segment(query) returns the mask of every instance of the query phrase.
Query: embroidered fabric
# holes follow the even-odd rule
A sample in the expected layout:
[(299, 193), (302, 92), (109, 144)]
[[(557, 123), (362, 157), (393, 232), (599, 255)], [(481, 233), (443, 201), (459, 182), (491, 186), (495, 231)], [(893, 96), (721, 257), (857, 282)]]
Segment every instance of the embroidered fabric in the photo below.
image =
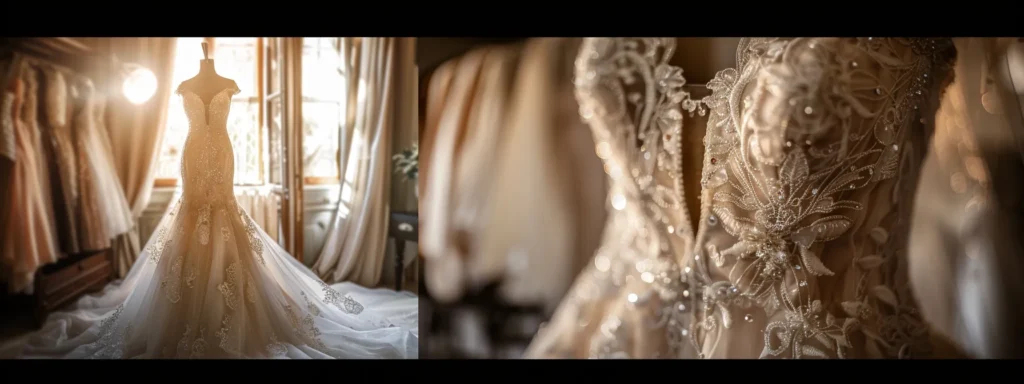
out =
[(22, 357), (111, 358), (414, 358), (418, 355), (417, 300), (413, 294), (359, 287), (353, 284), (327, 285), (270, 239), (236, 203), (233, 192), (234, 159), (227, 124), (232, 95), (239, 91), (235, 87), (218, 92), (208, 105), (195, 93), (179, 90), (191, 126), (182, 155), (182, 194), (165, 217), (124, 281), (110, 285), (102, 294), (81, 299), (73, 311), (52, 314), (42, 329), (23, 350)]
[[(949, 73), (954, 51), (949, 39), (848, 38), (744, 38), (737, 50), (737, 68), (721, 70), (707, 86), (713, 94), (698, 100), (686, 92), (682, 69), (668, 64), (675, 50), (674, 38), (587, 38), (577, 57), (575, 83), (581, 115), (594, 131), (597, 153), (608, 171), (610, 213), (602, 246), (551, 320), (538, 334), (526, 355), (535, 357), (646, 358), (817, 358), (910, 357), (930, 354), (928, 329), (919, 316), (908, 285), (905, 246), (916, 176), (942, 81)], [(683, 114), (709, 114), (700, 191), (683, 191)], [(699, 225), (694, 229), (683, 198), (687, 193), (700, 193)]]

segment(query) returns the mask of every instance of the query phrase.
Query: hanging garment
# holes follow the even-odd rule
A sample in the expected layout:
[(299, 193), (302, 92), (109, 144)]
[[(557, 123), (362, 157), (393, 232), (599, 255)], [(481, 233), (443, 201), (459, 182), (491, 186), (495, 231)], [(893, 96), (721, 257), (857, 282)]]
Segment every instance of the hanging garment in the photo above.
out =
[(76, 121), (76, 142), (80, 143), (79, 160), (81, 173), (90, 174), (91, 183), (87, 182), (86, 177), (80, 176), (84, 206), (86, 188), (91, 188), (96, 196), (96, 210), (82, 210), (93, 214), (97, 216), (103, 227), (100, 232), (105, 233), (107, 240), (103, 243), (108, 243), (110, 239), (131, 231), (134, 226), (133, 216), (125, 195), (123, 187), (116, 172), (105, 125), (104, 112), (105, 104), (102, 97), (96, 94), (91, 85), (83, 86), (84, 93), (83, 104)]
[(45, 81), (44, 89), (45, 95), (44, 115), (48, 117), (40, 142), (48, 147), (48, 170), (40, 174), (50, 174), (48, 183), (51, 187), (52, 204), (56, 219), (58, 237), (61, 250), (67, 254), (76, 254), (80, 252), (77, 215), (79, 198), (78, 193), (78, 180), (73, 131), (68, 116), (71, 112), (67, 100), (68, 86), (63, 75), (60, 71), (48, 68), (43, 70)]
[(464, 287), (462, 283), (450, 283), (447, 279), (457, 279), (464, 274), (461, 260), (440, 257), (446, 253), (451, 240), (450, 220), (452, 207), (452, 172), (458, 152), (460, 140), (466, 128), (466, 114), (472, 104), (473, 94), (487, 50), (476, 50), (469, 53), (457, 62), (444, 105), (439, 117), (433, 146), (425, 150), (430, 152), (429, 168), (426, 173), (429, 178), (421, 195), (421, 214), (420, 249), (426, 259), (424, 275), (433, 297), (441, 301), (454, 300), (460, 296)]
[(10, 186), (11, 190), (9, 200), (4, 202), (10, 206), (8, 216), (3, 218), (7, 230), (0, 254), (1, 272), (10, 292), (33, 293), (34, 276), (41, 266), (58, 261), (58, 254), (52, 216), (48, 210), (47, 194), (43, 193), (44, 185), (38, 165), (40, 154), (34, 142), (36, 125), (38, 85), (36, 81), (37, 71), (26, 65), (21, 68), (18, 78), (13, 83), (13, 98), (9, 98), (0, 114), (2, 124), (13, 124), (15, 133), (17, 160), (14, 165)]
[(97, 176), (98, 167), (107, 165), (103, 160), (91, 161), (101, 153), (95, 151), (95, 130), (93, 95), (91, 84), (78, 83), (72, 86), (77, 87), (77, 96), (74, 101), (71, 128), (73, 132), (76, 172), (79, 197), (76, 214), (78, 233), (78, 242), (81, 251), (96, 251), (110, 248), (110, 239), (114, 236), (108, 230), (108, 221), (104, 214), (108, 199), (112, 199), (118, 195), (109, 196), (110, 191), (102, 188), (121, 190), (119, 183), (104, 185)]
[(588, 128), (577, 118), (578, 109), (572, 90), (572, 64), (578, 44), (578, 39), (541, 38), (528, 40), (521, 56), (511, 91), (504, 102), (508, 104), (501, 129), (503, 134), (497, 148), (491, 150), (495, 159), (476, 171), (487, 176), (486, 208), (480, 210), (481, 222), (474, 227), (481, 239), (479, 248), (468, 256), (470, 273), (476, 281), (501, 281), (500, 291), (504, 299), (520, 305), (541, 305), (551, 309), (561, 300), (574, 277), (596, 249), (604, 221), (604, 175), (599, 161), (593, 154), (593, 140)]

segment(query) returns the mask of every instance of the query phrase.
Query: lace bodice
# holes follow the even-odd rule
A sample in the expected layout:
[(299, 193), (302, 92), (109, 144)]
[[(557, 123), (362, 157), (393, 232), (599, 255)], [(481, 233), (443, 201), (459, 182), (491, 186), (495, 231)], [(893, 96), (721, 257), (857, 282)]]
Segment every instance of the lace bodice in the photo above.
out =
[(240, 92), (236, 87), (228, 87), (215, 94), (208, 105), (194, 92), (179, 88), (178, 92), (181, 96), (190, 127), (183, 150), (181, 165), (181, 172), (183, 184), (183, 197), (198, 197), (205, 201), (213, 203), (233, 200), (233, 193), (234, 157), (226, 126), (231, 104), (231, 96)]
[[(841, 357), (905, 357), (929, 352), (927, 329), (918, 317), (906, 280), (904, 245), (916, 167), (924, 150), (929, 112), (935, 112), (936, 78), (946, 76), (952, 48), (948, 40), (847, 38), (743, 39), (737, 51), (737, 68), (720, 71), (707, 86), (713, 94), (697, 101), (685, 90), (682, 69), (667, 64), (675, 49), (675, 38), (592, 38), (586, 40), (576, 61), (576, 86), (581, 115), (591, 126), (609, 177), (611, 213), (603, 245), (551, 322), (541, 332), (528, 353), (534, 356), (762, 358)], [(700, 191), (682, 190), (683, 113), (709, 114)], [(700, 193), (701, 212), (686, 212), (685, 193)], [(699, 214), (698, 228), (691, 228), (690, 214)]]

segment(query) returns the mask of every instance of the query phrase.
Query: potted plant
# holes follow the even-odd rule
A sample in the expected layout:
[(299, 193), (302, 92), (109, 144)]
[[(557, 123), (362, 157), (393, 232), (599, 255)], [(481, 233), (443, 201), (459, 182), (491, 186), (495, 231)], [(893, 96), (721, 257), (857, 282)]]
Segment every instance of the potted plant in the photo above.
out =
[(403, 150), (399, 153), (394, 155), (393, 158), (395, 173), (401, 173), (406, 181), (412, 181), (415, 187), (414, 192), (417, 198), (419, 198), (418, 193), (418, 143), (414, 143), (411, 147)]

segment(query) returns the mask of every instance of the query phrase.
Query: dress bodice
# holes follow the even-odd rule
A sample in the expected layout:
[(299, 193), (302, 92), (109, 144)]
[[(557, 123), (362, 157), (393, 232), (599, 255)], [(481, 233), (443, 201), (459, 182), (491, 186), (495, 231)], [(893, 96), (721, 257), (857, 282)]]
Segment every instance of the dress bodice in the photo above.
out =
[(233, 194), (234, 157), (227, 129), (227, 123), (231, 105), (231, 96), (239, 92), (236, 87), (228, 87), (215, 94), (207, 105), (200, 96), (191, 91), (179, 89), (179, 93), (183, 99), (183, 105), (189, 124), (189, 131), (183, 150), (181, 165), (181, 171), (183, 186), (183, 197), (198, 197), (211, 203), (223, 201)]
[[(649, 38), (587, 38), (576, 61), (576, 88), (581, 114), (594, 131), (597, 153), (609, 174), (611, 211), (603, 244), (551, 322), (540, 333), (528, 353), (534, 356), (762, 358), (836, 357), (904, 357), (929, 353), (928, 332), (917, 313), (906, 279), (905, 237), (916, 177), (942, 81), (948, 73), (953, 51), (949, 40), (868, 38), (743, 39), (737, 51), (737, 68), (722, 70), (707, 85), (712, 94), (697, 101), (686, 90), (682, 69), (667, 64), (675, 49), (675, 39)], [(699, 190), (683, 190), (683, 113), (709, 114)], [(688, 212), (683, 202), (686, 193), (700, 194), (700, 212)], [(698, 226), (692, 229), (691, 214), (699, 214)]]

